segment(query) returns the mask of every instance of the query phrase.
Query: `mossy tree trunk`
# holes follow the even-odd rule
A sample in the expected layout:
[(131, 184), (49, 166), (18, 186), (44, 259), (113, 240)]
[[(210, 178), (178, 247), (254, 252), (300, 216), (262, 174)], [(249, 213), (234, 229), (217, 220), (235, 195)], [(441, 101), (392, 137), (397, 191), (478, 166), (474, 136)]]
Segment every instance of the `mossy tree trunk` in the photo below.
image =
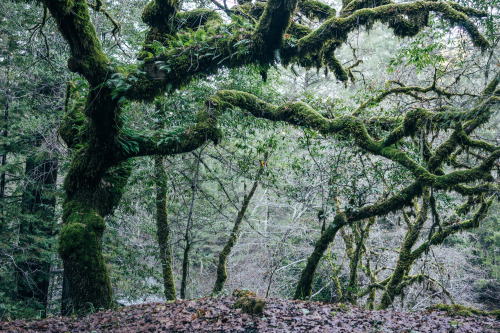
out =
[(227, 259), (229, 256), (238, 239), (241, 222), (242, 222), (250, 202), (255, 193), (264, 170), (270, 152), (267, 151), (257, 173), (256, 178), (248, 194), (245, 194), (243, 200), (242, 205), (235, 220), (231, 233), (219, 255), (216, 280), (214, 285), (212, 293), (216, 294), (220, 293), (223, 289), (228, 276), (226, 268)]
[(408, 227), (403, 243), (400, 248), (399, 254), (395, 269), (392, 273), (388, 283), (387, 283), (385, 291), (382, 296), (380, 304), (378, 308), (381, 309), (385, 309), (390, 306), (399, 290), (402, 281), (408, 274), (414, 261), (414, 260), (411, 254), (412, 248), (420, 236), (420, 233), (427, 218), (429, 203), (429, 196), (430, 194), (428, 188), (424, 192), (422, 203), (422, 207), (418, 209), (418, 213), (415, 222), (411, 223), (409, 218), (404, 212), (404, 214)]
[(175, 285), (172, 267), (172, 254), (170, 240), (170, 228), (168, 220), (167, 197), (167, 175), (165, 171), (164, 161), (164, 157), (158, 155), (154, 157), (155, 167), (156, 191), (156, 213), (157, 235), (159, 244), (160, 256), (163, 277), (164, 293), (166, 300), (176, 300), (176, 295)]
[[(176, 299), (176, 292), (172, 264), (172, 256), (170, 236), (170, 226), (168, 218), (167, 198), (168, 192), (168, 177), (165, 170), (164, 159), (163, 155), (156, 155), (154, 158), (155, 180), (156, 186), (156, 221), (160, 260), (161, 261), (164, 290), (165, 299), (169, 301)], [(161, 131), (165, 127), (162, 121), (165, 115), (164, 109), (159, 100), (155, 100), (155, 105), (157, 121), (157, 129)]]
[(362, 255), (367, 252), (365, 243), (368, 237), (371, 226), (375, 223), (375, 217), (371, 217), (368, 221), (358, 221), (350, 225), (352, 231), (349, 235), (342, 228), (341, 232), (346, 248), (346, 253), (349, 259), (349, 281), (345, 292), (343, 296), (343, 299), (348, 302), (356, 305), (358, 299), (357, 295), (358, 291), (358, 269), (361, 263), (362, 266)]
[(313, 279), (316, 269), (324, 253), (329, 245), (333, 240), (340, 229), (345, 225), (346, 221), (345, 214), (339, 211), (332, 222), (318, 240), (316, 241), (313, 253), (309, 257), (306, 266), (302, 272), (294, 294), (294, 299), (305, 299), (311, 296)]

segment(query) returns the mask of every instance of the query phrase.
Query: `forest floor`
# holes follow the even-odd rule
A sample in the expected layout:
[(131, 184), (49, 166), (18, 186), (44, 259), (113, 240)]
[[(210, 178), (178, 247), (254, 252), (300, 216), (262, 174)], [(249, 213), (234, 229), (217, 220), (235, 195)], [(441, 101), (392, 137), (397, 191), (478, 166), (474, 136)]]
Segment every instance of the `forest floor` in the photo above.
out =
[(370, 311), (357, 307), (348, 307), (316, 302), (309, 302), (275, 299), (267, 299), (263, 314), (255, 315), (243, 314), (241, 309), (233, 309), (236, 297), (204, 298), (190, 301), (182, 299), (172, 303), (147, 303), (94, 313), (81, 318), (73, 317), (56, 317), (35, 321), (17, 321), (0, 322), (0, 331), (15, 332), (145, 332), (350, 332), (406, 332), (410, 333), (425, 332), (500, 332), (500, 321), (488, 316), (452, 317), (441, 311), (416, 312), (378, 311)]

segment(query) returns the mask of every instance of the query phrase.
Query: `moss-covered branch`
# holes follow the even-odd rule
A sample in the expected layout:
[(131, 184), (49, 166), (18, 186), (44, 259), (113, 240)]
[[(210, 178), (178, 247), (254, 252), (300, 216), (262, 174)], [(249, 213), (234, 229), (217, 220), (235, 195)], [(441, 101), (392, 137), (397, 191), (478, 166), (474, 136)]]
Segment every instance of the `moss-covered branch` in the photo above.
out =
[(86, 78), (91, 85), (96, 86), (104, 82), (110, 73), (108, 67), (108, 60), (97, 37), (94, 26), (91, 22), (86, 0), (64, 1), (55, 1), (45, 0), (42, 1), (49, 10), (56, 21), (60, 31), (70, 47), (71, 56), (68, 62), (68, 68), (72, 71), (80, 74)]
[[(214, 29), (215, 36), (206, 41), (202, 52), (197, 45), (181, 50), (170, 49), (161, 55), (155, 56), (154, 60), (167, 63), (169, 70), (157, 69), (154, 77), (137, 73), (131, 75), (139, 80), (127, 82), (133, 87), (124, 93), (129, 99), (140, 100), (150, 100), (168, 89), (175, 89), (187, 83), (195, 76), (201, 73), (212, 73), (222, 67), (238, 67), (249, 63), (272, 64), (275, 60), (275, 51), (279, 51), (282, 64), (296, 63), (307, 68), (327, 66), (333, 71), (339, 80), (346, 81), (349, 75), (349, 70), (344, 68), (335, 56), (335, 50), (345, 42), (349, 33), (361, 26), (369, 27), (376, 21), (387, 23), (399, 37), (413, 36), (427, 25), (427, 17), (430, 12), (436, 12), (451, 24), (463, 27), (472, 38), (474, 45), (485, 49), (489, 44), (477, 29), (458, 6), (451, 6), (446, 2), (424, 1), (397, 4), (391, 3), (370, 9), (361, 8), (344, 17), (333, 17), (324, 22), (320, 27), (313, 31), (295, 23), (291, 23), (291, 18), (297, 4), (297, 0), (282, 1), (274, 0), (268, 2), (263, 13), (261, 5), (244, 4), (237, 8), (247, 15), (251, 13), (252, 17), (259, 17), (259, 21), (253, 30), (221, 38)], [(286, 42), (285, 31), (299, 39), (295, 46)], [(248, 40), (244, 52), (238, 52), (242, 47), (241, 39)], [(161, 40), (158, 36), (147, 41)], [(257, 12), (253, 13), (254, 8)]]
[[(410, 19), (419, 17), (423, 14), (427, 14), (433, 12), (440, 14), (443, 18), (453, 25), (462, 27), (469, 35), (474, 45), (482, 49), (489, 47), (488, 41), (481, 35), (477, 29), (464, 13), (453, 8), (446, 2), (422, 1), (416, 1), (418, 2), (381, 5), (375, 8), (365, 8), (355, 11), (347, 17), (333, 18), (326, 21), (321, 26), (308, 36), (299, 41), (299, 56), (302, 54), (314, 54), (319, 52), (327, 41), (332, 40), (343, 42), (347, 39), (347, 34), (360, 26), (371, 24), (375, 21), (386, 23), (393, 29), (396, 36), (401, 37), (406, 37), (413, 36), (426, 26), (427, 22), (420, 22), (417, 31), (411, 29), (405, 25), (401, 15), (405, 15)], [(483, 18), (488, 14), (483, 11)]]
[(431, 245), (437, 245), (442, 244), (447, 237), (458, 232), (468, 230), (479, 227), (480, 222), (486, 215), (493, 201), (492, 198), (486, 202), (483, 202), (477, 211), (476, 211), (471, 219), (456, 223), (456, 222), (451, 223), (440, 230), (436, 231), (430, 238), (430, 240), (425, 242), (416, 249), (411, 253), (411, 258), (415, 260), (428, 250)]
[[(351, 116), (345, 116), (334, 119), (326, 119), (305, 103), (299, 102), (287, 103), (278, 107), (267, 103), (250, 94), (236, 91), (220, 91), (207, 100), (207, 108), (216, 112), (222, 112), (228, 108), (238, 107), (248, 112), (254, 116), (314, 129), (324, 135), (342, 134), (352, 136), (357, 146), (372, 154), (385, 157), (403, 166), (416, 177), (416, 181), (396, 194), (381, 202), (350, 212), (346, 215), (338, 214), (332, 225), (329, 226), (318, 241), (306, 267), (303, 271), (295, 293), (295, 298), (306, 298), (310, 296), (313, 276), (317, 265), (328, 245), (333, 239), (341, 226), (374, 216), (383, 215), (400, 209), (411, 204), (413, 199), (421, 195), (425, 187), (432, 187), (437, 190), (445, 190), (454, 189), (461, 185), (477, 181), (491, 181), (492, 177), (490, 173), (495, 162), (500, 156), (500, 149), (495, 150), (477, 166), (466, 170), (459, 170), (447, 173), (441, 172), (437, 174), (431, 173), (427, 168), (393, 145), (405, 137), (412, 136), (419, 132), (428, 121), (432, 121), (442, 127), (446, 128), (450, 126), (448, 116), (455, 116), (451, 113), (432, 113), (422, 109), (417, 109), (408, 113), (403, 117), (401, 125), (396, 128), (384, 139), (377, 142), (367, 133), (365, 124), (361, 119)], [(411, 248), (420, 234), (420, 230), (427, 215), (427, 202), (417, 220), (418, 227), (412, 227), (404, 252), (401, 267), (394, 276), (401, 275), (399, 271), (407, 270), (413, 261), (409, 260)], [(402, 280), (394, 278), (384, 296), (384, 306), (390, 304)], [(447, 156), (454, 150), (439, 149), (437, 153)], [(460, 116), (470, 117), (470, 111), (464, 111)], [(489, 114), (489, 108), (481, 108), (483, 113)]]
[[(444, 127), (449, 126), (448, 114), (432, 113), (419, 108), (406, 114), (401, 125), (394, 130), (383, 140), (377, 142), (368, 134), (364, 121), (352, 116), (345, 116), (334, 119), (327, 119), (303, 102), (295, 102), (277, 106), (269, 104), (248, 93), (223, 90), (212, 96), (207, 102), (208, 107), (219, 110), (234, 107), (238, 107), (249, 112), (254, 116), (276, 121), (283, 121), (293, 125), (303, 126), (316, 130), (322, 134), (327, 135), (342, 133), (352, 136), (357, 146), (375, 155), (382, 156), (403, 166), (409, 170), (422, 185), (432, 186), (438, 189), (447, 189), (455, 185), (477, 180), (491, 180), (489, 172), (498, 156), (498, 152), (494, 152), (476, 168), (452, 172), (446, 175), (439, 176), (433, 174), (402, 151), (392, 146), (405, 137), (414, 135), (430, 120)], [(489, 108), (482, 111), (489, 112)]]

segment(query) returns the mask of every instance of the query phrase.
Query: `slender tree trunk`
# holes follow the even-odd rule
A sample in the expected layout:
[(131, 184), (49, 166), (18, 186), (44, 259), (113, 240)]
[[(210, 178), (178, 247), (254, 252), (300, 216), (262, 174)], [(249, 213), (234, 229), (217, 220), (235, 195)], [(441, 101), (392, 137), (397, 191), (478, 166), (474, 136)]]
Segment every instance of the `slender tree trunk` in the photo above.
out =
[(185, 246), (183, 254), (182, 272), (181, 289), (180, 295), (181, 299), (185, 299), (186, 297), (187, 282), (189, 267), (189, 252), (191, 247), (191, 243), (188, 237), (186, 240), (185, 238)]
[(406, 234), (402, 245), (401, 246), (397, 263), (384, 292), (381, 299), (381, 302), (378, 308), (381, 309), (386, 309), (392, 304), (395, 297), (402, 292), (400, 285), (404, 278), (409, 272), (414, 261), (412, 254), (412, 248), (418, 239), (423, 226), (427, 218), (429, 202), (429, 191), (427, 188), (424, 192), (422, 206), (418, 213), (416, 220), (413, 224), (410, 223), (409, 218), (405, 215), (408, 225), (408, 230)]
[(320, 238), (315, 244), (314, 251), (308, 259), (306, 267), (303, 270), (296, 288), (294, 299), (305, 299), (311, 296), (313, 280), (316, 269), (321, 259), (329, 244), (332, 242), (340, 228), (346, 224), (346, 218), (343, 212), (338, 212), (333, 221), (323, 233)]
[(364, 226), (362, 221), (356, 222), (352, 227), (352, 232), (350, 235), (344, 234), (342, 235), (346, 245), (346, 251), (349, 258), (349, 281), (346, 292), (344, 296), (345, 300), (352, 304), (356, 305), (358, 300), (358, 267), (362, 262), (361, 258), (366, 249), (365, 241), (368, 239), (370, 228), (375, 223), (376, 217), (371, 217)]
[[(4, 114), (4, 124), (2, 133), (3, 139), (4, 137), (3, 152), (1, 156), (0, 155), (2, 169), (5, 170), (3, 167), (6, 165), (7, 161), (7, 143), (6, 143), (8, 135), (9, 108), (9, 104), (8, 100), (9, 96), (6, 96)], [(0, 231), (2, 230), (5, 224), (4, 218), (4, 206), (3, 208), (5, 196), (6, 178), (6, 173), (7, 172), (3, 171), (0, 176), (0, 201), (1, 199), (0, 214), (1, 219), (0, 222)]]
[(217, 276), (215, 284), (214, 283), (213, 294), (220, 293), (222, 290), (228, 277), (226, 269), (226, 265), (227, 259), (230, 254), (232, 249), (236, 243), (238, 239), (239, 229), (249, 204), (255, 192), (266, 164), (268, 157), (268, 152), (266, 152), (264, 159), (261, 163), (256, 179), (251, 189), (248, 194), (244, 195), (243, 203), (237, 215), (231, 234), (226, 242), (224, 247), (219, 255), (219, 259), (217, 267)]
[(164, 158), (161, 156), (155, 156), (155, 174), (157, 191), (156, 194), (156, 213), (157, 231), (162, 269), (164, 289), (166, 300), (176, 300), (176, 293), (172, 267), (172, 255), (170, 241), (170, 229), (168, 220), (167, 199), (167, 176), (164, 165)]
[(71, 297), (69, 289), (68, 281), (66, 276), (63, 272), (62, 290), (61, 293), (61, 313), (59, 313), (63, 316), (67, 316), (70, 315), (71, 310), (71, 306), (70, 301), (71, 303)]
[(182, 275), (180, 297), (185, 300), (186, 297), (187, 281), (189, 270), (189, 252), (191, 248), (192, 242), (190, 234), (192, 226), (193, 215), (194, 211), (194, 205), (197, 189), (197, 183), (202, 152), (200, 151), (197, 157), (196, 167), (194, 175), (192, 179), (191, 187), (192, 193), (189, 213), (184, 237), (185, 245), (183, 256), (182, 271)]

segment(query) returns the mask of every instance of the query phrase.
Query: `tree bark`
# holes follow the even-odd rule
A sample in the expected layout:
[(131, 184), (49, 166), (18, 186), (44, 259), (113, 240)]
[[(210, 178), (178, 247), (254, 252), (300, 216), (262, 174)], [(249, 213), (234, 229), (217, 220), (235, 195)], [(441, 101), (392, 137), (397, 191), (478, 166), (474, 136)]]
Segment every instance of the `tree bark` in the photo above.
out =
[(311, 296), (313, 279), (317, 267), (322, 257), (328, 246), (333, 241), (338, 231), (346, 224), (346, 218), (343, 212), (338, 212), (333, 221), (323, 233), (320, 238), (315, 244), (314, 250), (308, 259), (306, 267), (304, 268), (302, 272), (294, 294), (294, 299), (306, 299)]
[(157, 155), (154, 159), (155, 163), (156, 195), (156, 212), (157, 234), (159, 246), (164, 288), (164, 293), (166, 300), (176, 300), (176, 295), (175, 285), (172, 267), (172, 256), (170, 240), (170, 228), (168, 220), (167, 197), (167, 175), (165, 171), (164, 160), (162, 156)]

